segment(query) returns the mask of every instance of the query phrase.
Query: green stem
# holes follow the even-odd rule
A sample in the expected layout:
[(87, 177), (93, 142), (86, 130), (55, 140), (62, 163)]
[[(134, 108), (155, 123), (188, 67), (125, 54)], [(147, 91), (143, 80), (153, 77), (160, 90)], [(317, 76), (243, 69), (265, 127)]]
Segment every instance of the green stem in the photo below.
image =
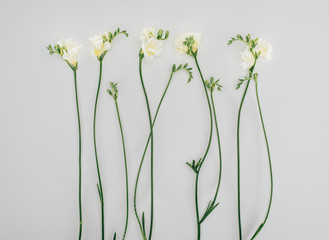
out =
[(250, 83), (250, 80), (248, 80), (244, 91), (242, 99), (240, 105), (238, 114), (237, 131), (237, 178), (238, 198), (238, 214), (239, 232), (239, 239), (242, 240), (242, 236), (241, 217), (241, 212), (240, 193), (240, 137), (239, 139), (240, 133), (239, 134), (240, 128), (240, 121), (242, 108), (247, 91)]
[(250, 79), (252, 78), (254, 69), (256, 65), (257, 59), (256, 57), (253, 65), (249, 70), (249, 79), (247, 82), (241, 101), (238, 114), (237, 129), (237, 175), (238, 195), (238, 213), (239, 233), (239, 240), (242, 240), (242, 236), (241, 217), (241, 205), (240, 186), (240, 125), (241, 113), (246, 94), (250, 83)]
[(126, 183), (126, 219), (124, 231), (123, 237), (122, 239), (124, 240), (126, 235), (128, 225), (129, 211), (129, 198), (128, 179), (128, 171), (126, 153), (125, 142), (124, 137), (122, 124), (120, 116), (119, 109), (117, 102), (117, 100), (115, 100), (115, 103), (118, 120), (120, 128), (123, 149), (124, 159)]
[(77, 239), (81, 240), (82, 232), (82, 226), (83, 222), (82, 217), (82, 207), (81, 188), (81, 182), (82, 178), (81, 173), (81, 127), (80, 118), (79, 103), (78, 99), (77, 82), (76, 71), (74, 68), (74, 78), (75, 90), (76, 106), (78, 123), (79, 137), (79, 218), (80, 222), (79, 227), (79, 238)]
[(222, 169), (222, 163), (221, 148), (219, 132), (219, 130), (218, 126), (216, 113), (215, 106), (213, 98), (213, 95), (211, 91), (211, 94), (210, 94), (212, 106), (214, 119), (216, 130), (217, 139), (218, 145), (219, 163), (219, 170), (218, 181), (216, 191), (212, 202), (215, 203), (215, 202), (217, 198), (220, 186), (221, 181)]
[[(140, 175), (144, 160), (147, 150), (151, 137), (151, 133), (150, 133), (147, 140), (142, 157), (139, 167), (138, 172), (136, 179), (136, 182), (134, 192), (134, 207), (135, 215), (138, 221), (142, 235), (143, 235), (143, 239), (146, 239), (144, 235), (142, 225), (140, 219), (138, 215), (137, 208), (137, 200), (136, 202), (138, 185)], [(172, 72), (170, 76), (169, 80), (163, 93), (157, 108), (152, 124), (152, 128), (153, 128), (155, 123), (161, 106), (164, 98), (171, 82), (174, 73)]]
[(266, 133), (265, 126), (262, 114), (259, 98), (258, 91), (258, 84), (256, 79), (255, 83), (256, 95), (259, 112), (262, 125), (262, 127), (266, 144), (268, 157), (269, 163), (270, 176), (271, 188), (270, 195), (270, 199), (266, 216), (263, 222), (259, 227), (251, 239), (252, 240), (254, 239), (264, 226), (268, 218), (270, 211), (272, 202), (273, 192), (273, 179), (272, 166), (270, 152), (267, 135)]
[(142, 73), (142, 57), (140, 57), (139, 60), (139, 71), (141, 83), (143, 90), (147, 107), (149, 123), (150, 127), (151, 143), (151, 208), (150, 225), (149, 236), (149, 240), (151, 240), (152, 233), (153, 227), (153, 222), (154, 212), (153, 214), (154, 208), (154, 192), (153, 173), (153, 129), (152, 118), (149, 103), (147, 94), (143, 80)]
[(201, 238), (201, 225), (199, 213), (198, 198), (198, 189), (199, 171), (200, 171), (202, 166), (209, 151), (211, 143), (212, 138), (213, 126), (213, 121), (211, 105), (206, 85), (200, 68), (198, 63), (196, 55), (194, 56), (195, 62), (197, 67), (202, 81), (206, 96), (208, 104), (209, 111), (210, 117), (210, 122), (211, 126), (210, 127), (210, 131), (208, 143), (206, 150), (202, 158), (199, 168), (199, 170), (196, 174), (195, 187), (195, 205), (196, 211), (197, 229), (197, 239), (200, 240)]
[(100, 65), (99, 79), (98, 86), (95, 101), (94, 111), (93, 130), (94, 149), (95, 155), (96, 164), (98, 177), (98, 186), (97, 184), (100, 199), (101, 207), (102, 235), (102, 240), (104, 240), (105, 235), (104, 226), (104, 204), (103, 191), (101, 177), (98, 159), (96, 141), (96, 120), (97, 106), (99, 94), (100, 87), (101, 83), (102, 71), (102, 60), (99, 61)]

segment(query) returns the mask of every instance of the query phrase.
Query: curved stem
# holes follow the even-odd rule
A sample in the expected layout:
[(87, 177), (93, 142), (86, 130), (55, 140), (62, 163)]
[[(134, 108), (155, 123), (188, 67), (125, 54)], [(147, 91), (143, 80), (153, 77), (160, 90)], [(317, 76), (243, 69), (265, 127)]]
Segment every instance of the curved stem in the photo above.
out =
[(96, 164), (98, 177), (98, 184), (97, 184), (99, 196), (100, 197), (101, 209), (102, 233), (102, 240), (104, 240), (104, 234), (105, 236), (104, 227), (104, 206), (103, 191), (101, 177), (98, 159), (96, 141), (96, 120), (97, 106), (99, 94), (100, 87), (101, 83), (102, 71), (102, 62), (101, 60), (99, 61), (100, 65), (99, 79), (98, 86), (95, 101), (94, 111), (93, 130), (94, 149), (95, 155)]
[(268, 218), (270, 211), (272, 202), (273, 192), (273, 179), (272, 166), (270, 152), (268, 141), (263, 118), (260, 103), (258, 93), (258, 84), (256, 79), (255, 83), (256, 95), (259, 112), (262, 125), (262, 127), (266, 144), (268, 157), (269, 164), (270, 176), (271, 187), (269, 204), (266, 216), (263, 222), (257, 230), (251, 239), (252, 240), (254, 239), (264, 226)]
[(82, 207), (81, 188), (81, 182), (82, 178), (81, 173), (81, 127), (80, 118), (79, 103), (78, 98), (77, 83), (76, 70), (72, 70), (74, 71), (74, 76), (75, 94), (76, 102), (77, 118), (78, 122), (79, 140), (79, 218), (80, 222), (79, 227), (79, 238), (77, 239), (81, 240), (82, 232), (82, 226), (83, 222), (82, 217)]
[(240, 125), (241, 113), (245, 97), (250, 83), (250, 80), (248, 80), (242, 97), (240, 105), (238, 114), (237, 129), (237, 173), (238, 197), (238, 214), (239, 232), (239, 239), (242, 240), (242, 236), (241, 217), (241, 212), (240, 193), (240, 137), (239, 139), (240, 133)]
[(197, 172), (196, 176), (195, 185), (195, 206), (196, 210), (197, 230), (197, 239), (200, 240), (201, 238), (201, 224), (199, 215), (198, 198), (198, 188), (199, 172), (200, 171), (202, 166), (209, 151), (211, 143), (212, 138), (213, 126), (213, 121), (211, 105), (209, 98), (208, 92), (205, 83), (202, 73), (197, 60), (197, 58), (195, 55), (194, 59), (200, 75), (202, 81), (206, 96), (208, 104), (210, 118), (210, 122), (211, 126), (210, 127), (210, 131), (208, 143), (206, 150), (203, 156), (199, 167), (199, 171)]
[(125, 142), (124, 138), (123, 129), (120, 116), (119, 109), (117, 102), (117, 100), (115, 100), (115, 103), (118, 120), (120, 128), (123, 149), (124, 159), (126, 183), (126, 219), (124, 231), (123, 237), (122, 239), (124, 240), (126, 235), (128, 225), (129, 213), (129, 198), (128, 179), (128, 171), (126, 153)]
[[(145, 237), (143, 233), (141, 221), (140, 221), (137, 210), (137, 200), (136, 202), (138, 185), (140, 175), (144, 160), (147, 150), (151, 137), (151, 133), (150, 133), (147, 140), (142, 157), (139, 167), (138, 172), (136, 179), (135, 187), (134, 192), (134, 207), (135, 215), (138, 221), (143, 237)], [(171, 82), (172, 78), (174, 73), (172, 72), (170, 76), (169, 80), (163, 93), (157, 108), (152, 124), (152, 128), (153, 128), (155, 123), (161, 106), (164, 98)]]
[(210, 94), (212, 106), (214, 119), (216, 130), (217, 139), (218, 145), (219, 163), (219, 170), (218, 181), (216, 191), (212, 202), (215, 203), (215, 202), (217, 198), (220, 186), (221, 181), (222, 169), (222, 163), (221, 148), (219, 132), (219, 130), (218, 126), (216, 113), (215, 106), (213, 98), (213, 95), (211, 91), (211, 94)]
[(140, 57), (139, 60), (139, 71), (141, 83), (143, 90), (147, 107), (149, 122), (150, 126), (151, 144), (151, 208), (150, 225), (149, 236), (149, 240), (151, 240), (152, 233), (153, 227), (153, 220), (154, 212), (153, 214), (154, 208), (154, 194), (153, 175), (153, 129), (152, 118), (149, 103), (147, 94), (143, 80), (142, 73), (142, 57)]

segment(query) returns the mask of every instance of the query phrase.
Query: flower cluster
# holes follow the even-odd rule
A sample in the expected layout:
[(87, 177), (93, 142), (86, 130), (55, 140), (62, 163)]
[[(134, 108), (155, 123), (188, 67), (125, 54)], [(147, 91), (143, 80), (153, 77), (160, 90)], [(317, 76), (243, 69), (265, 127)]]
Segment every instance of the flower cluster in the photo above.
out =
[(187, 33), (183, 33), (178, 36), (175, 40), (175, 48), (177, 52), (177, 54), (187, 54), (191, 56), (195, 56), (196, 54), (201, 41), (201, 33), (198, 33), (191, 32)]
[(124, 34), (127, 38), (128, 36), (128, 32), (127, 34), (126, 30), (120, 31), (120, 28), (119, 28), (113, 33), (109, 32), (105, 32), (101, 35), (96, 35), (92, 37), (89, 38), (89, 39), (92, 44), (94, 48), (91, 51), (91, 55), (98, 58), (100, 60), (102, 60), (111, 46), (111, 44), (113, 40), (116, 36), (120, 34)]
[(119, 83), (110, 82), (110, 87), (111, 88), (107, 89), (107, 91), (112, 97), (115, 101), (117, 100), (118, 96), (118, 89), (117, 84)]
[(244, 39), (239, 33), (235, 38), (231, 38), (231, 40), (229, 40), (228, 45), (232, 44), (235, 41), (241, 41), (247, 44), (247, 45), (244, 51), (240, 53), (241, 55), (241, 59), (244, 61), (240, 64), (245, 70), (249, 70), (255, 63), (256, 60), (260, 57), (262, 57), (268, 60), (272, 60), (272, 51), (273, 49), (271, 43), (265, 40), (260, 39), (256, 38), (257, 39), (251, 39), (251, 35), (249, 33)]
[(160, 56), (162, 52), (163, 40), (166, 40), (169, 36), (169, 31), (165, 31), (165, 36), (163, 36), (164, 32), (161, 28), (156, 34), (155, 28), (154, 27), (150, 27), (146, 28), (146, 27), (142, 30), (140, 38), (142, 45), (141, 52), (141, 56), (145, 56), (147, 61), (150, 62), (153, 60), (154, 56)]
[(73, 70), (77, 70), (77, 58), (82, 49), (82, 45), (75, 42), (70, 38), (66, 38), (64, 39), (60, 39), (54, 47), (53, 48), (51, 44), (46, 48), (50, 51), (49, 52), (51, 55), (55, 53), (59, 54), (69, 65)]
[(218, 90), (216, 91), (222, 91), (222, 85), (219, 84), (220, 79), (215, 80), (215, 78), (214, 77), (210, 77), (210, 79), (205, 81), (205, 84), (207, 88), (211, 93), (216, 89)]

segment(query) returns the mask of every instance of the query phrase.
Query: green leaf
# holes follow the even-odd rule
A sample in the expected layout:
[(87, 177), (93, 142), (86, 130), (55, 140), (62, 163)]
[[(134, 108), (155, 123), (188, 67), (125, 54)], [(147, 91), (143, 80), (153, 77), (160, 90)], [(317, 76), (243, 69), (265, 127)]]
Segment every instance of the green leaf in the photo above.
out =
[(146, 236), (145, 225), (145, 215), (143, 211), (142, 216), (142, 228), (144, 236)]
[(200, 225), (210, 214), (219, 204), (219, 203), (214, 204), (216, 203), (212, 201), (211, 200), (208, 204), (207, 208), (203, 216), (200, 221)]
[(55, 51), (51, 45), (50, 43), (47, 48), (46, 46), (46, 48), (49, 52), (50, 55), (52, 55), (56, 52)]
[(99, 184), (97, 184), (98, 194), (99, 192), (99, 196), (101, 203), (103, 201), (102, 192), (100, 188)]
[(201, 165), (202, 158), (200, 158), (197, 163), (195, 160), (194, 161), (193, 159), (191, 163), (187, 162), (185, 163), (196, 173), (198, 173), (200, 169)]
[(176, 72), (180, 70), (185, 70), (189, 75), (188, 82), (187, 80), (188, 84), (193, 78), (193, 74), (192, 70), (193, 70), (192, 68), (188, 67), (188, 63), (183, 64), (185, 65), (181, 64), (177, 67), (176, 66), (174, 63), (175, 69), (173, 66), (172, 71), (172, 72)]
[(262, 223), (258, 228), (257, 230), (251, 239), (252, 240), (256, 237), (263, 227), (264, 225), (264, 223)]

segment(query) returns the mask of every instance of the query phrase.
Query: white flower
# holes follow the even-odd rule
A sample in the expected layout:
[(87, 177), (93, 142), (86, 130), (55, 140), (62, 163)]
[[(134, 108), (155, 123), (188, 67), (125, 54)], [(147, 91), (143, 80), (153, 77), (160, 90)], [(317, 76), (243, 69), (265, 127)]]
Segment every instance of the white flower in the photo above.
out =
[(153, 60), (154, 56), (160, 56), (162, 52), (163, 41), (157, 39), (153, 37), (149, 39), (149, 40), (142, 42), (142, 50), (147, 61), (149, 62)]
[(241, 54), (241, 58), (243, 61), (241, 64), (241, 65), (245, 70), (250, 69), (253, 65), (255, 60), (254, 56), (251, 52), (248, 46), (244, 51), (239, 54)]
[(198, 33), (190, 32), (188, 33), (183, 33), (178, 36), (175, 40), (175, 48), (177, 52), (178, 55), (183, 54), (188, 52), (189, 48), (184, 43), (188, 38), (193, 37), (192, 51), (195, 52), (197, 51), (201, 41), (201, 33)]
[(273, 47), (272, 49), (272, 44), (265, 40), (259, 39), (256, 47), (255, 48), (255, 52), (259, 53), (260, 51), (260, 57), (264, 57), (265, 59), (270, 60), (272, 59), (272, 53)]
[(64, 60), (68, 61), (73, 67), (76, 67), (77, 65), (77, 58), (82, 49), (82, 45), (78, 45), (77, 42), (72, 42), (74, 41), (70, 38), (65, 38), (67, 39), (61, 39), (58, 41), (58, 45), (59, 45), (61, 50), (61, 54)]
[(91, 50), (91, 55), (94, 56), (99, 57), (105, 52), (110, 49), (111, 45), (108, 41), (104, 41), (103, 36), (107, 39), (108, 37), (108, 33), (104, 33), (104, 35), (95, 35), (94, 37), (90, 37), (89, 39), (92, 44), (94, 48), (94, 49)]
[(142, 42), (146, 41), (153, 37), (153, 38), (157, 37), (154, 35), (156, 34), (155, 32), (155, 28), (153, 27), (144, 27), (142, 30), (141, 34), (140, 39)]
[(155, 55), (156, 56), (160, 56), (162, 52), (162, 50), (163, 42), (155, 37), (155, 29), (152, 27), (148, 27), (150, 28), (143, 28), (142, 32), (141, 33), (140, 39), (142, 43), (142, 51), (148, 62), (152, 61)]

